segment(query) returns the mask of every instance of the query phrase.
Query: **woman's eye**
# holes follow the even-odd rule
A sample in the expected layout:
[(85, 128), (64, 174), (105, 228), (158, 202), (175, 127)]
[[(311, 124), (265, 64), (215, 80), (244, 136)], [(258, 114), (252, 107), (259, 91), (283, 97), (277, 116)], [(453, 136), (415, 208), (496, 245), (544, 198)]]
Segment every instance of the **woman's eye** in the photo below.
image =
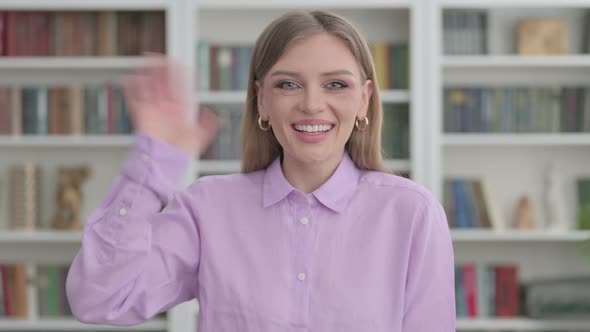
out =
[(341, 82), (335, 81), (327, 84), (327, 87), (331, 89), (341, 89), (347, 87), (347, 85)]
[(290, 90), (294, 89), (298, 87), (298, 85), (293, 82), (287, 81), (283, 81), (285, 82), (279, 82), (276, 86), (279, 88)]

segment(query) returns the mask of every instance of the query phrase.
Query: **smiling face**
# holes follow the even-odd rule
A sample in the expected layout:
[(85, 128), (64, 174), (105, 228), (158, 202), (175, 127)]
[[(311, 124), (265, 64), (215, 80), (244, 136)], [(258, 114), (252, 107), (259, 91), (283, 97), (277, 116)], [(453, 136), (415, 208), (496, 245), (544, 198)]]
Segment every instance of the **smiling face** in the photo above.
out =
[(330, 34), (318, 34), (293, 42), (260, 82), (256, 82), (258, 98), (258, 110), (263, 119), (269, 119), (275, 136), (283, 149), (285, 162), (306, 163), (327, 163), (337, 165), (341, 158), (346, 144), (354, 127), (355, 120), (365, 118), (372, 89), (372, 82), (364, 78), (357, 60), (341, 39)]

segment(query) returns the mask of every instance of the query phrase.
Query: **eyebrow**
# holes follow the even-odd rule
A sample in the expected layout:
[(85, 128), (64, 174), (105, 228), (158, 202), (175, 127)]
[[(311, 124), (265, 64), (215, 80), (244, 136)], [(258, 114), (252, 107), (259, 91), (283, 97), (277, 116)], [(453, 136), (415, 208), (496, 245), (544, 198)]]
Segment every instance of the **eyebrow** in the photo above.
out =
[[(320, 74), (320, 76), (324, 76), (343, 75), (349, 75), (354, 76), (354, 75), (351, 71), (347, 70), (333, 70), (335, 71), (325, 72)], [(273, 72), (270, 76), (276, 76), (281, 75), (292, 76), (296, 77), (300, 76), (300, 73), (288, 71), (280, 70), (278, 70)]]

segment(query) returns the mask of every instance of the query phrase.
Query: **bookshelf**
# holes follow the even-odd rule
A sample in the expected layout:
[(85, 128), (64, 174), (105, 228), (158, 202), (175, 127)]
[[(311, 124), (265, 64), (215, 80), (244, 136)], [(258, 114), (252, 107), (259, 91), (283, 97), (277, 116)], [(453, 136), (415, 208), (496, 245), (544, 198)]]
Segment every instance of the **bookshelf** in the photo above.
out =
[[(493, 184), (492, 196), (495, 206), (507, 228), (503, 231), (478, 228), (452, 228), (456, 263), (461, 264), (515, 264), (518, 269), (518, 282), (526, 284), (533, 281), (573, 276), (590, 277), (590, 262), (587, 255), (589, 232), (575, 229), (577, 197), (575, 190), (575, 178), (588, 175), (586, 164), (590, 145), (588, 132), (579, 132), (523, 130), (484, 130), (470, 127), (463, 131), (449, 129), (445, 124), (449, 104), (444, 91), (449, 88), (474, 89), (484, 88), (497, 89), (516, 87), (589, 86), (590, 58), (581, 48), (584, 9), (590, 8), (590, 1), (504, 1), (434, 0), (427, 2), (427, 16), (430, 21), (428, 37), (433, 50), (426, 61), (429, 102), (426, 107), (431, 121), (429, 144), (430, 167), (427, 176), (430, 187), (442, 201), (450, 194), (445, 188), (445, 178), (459, 178), (486, 179)], [(568, 32), (567, 36), (568, 52), (562, 55), (519, 55), (516, 49), (517, 21), (531, 17), (559, 17), (567, 22)], [(466, 331), (504, 330), (509, 331), (586, 331), (590, 325), (588, 321), (572, 318), (564, 320), (536, 319), (520, 316), (499, 318), (480, 316), (458, 319), (457, 330)], [(444, 30), (445, 15), (454, 11), (475, 11), (485, 16), (485, 29), (480, 36), (464, 35), (468, 39), (483, 42), (483, 50), (453, 53), (442, 43), (448, 30)], [(553, 162), (558, 166), (566, 213), (563, 222), (569, 227), (559, 231), (548, 228), (547, 224), (557, 221), (548, 219), (545, 196), (548, 165)], [(517, 230), (512, 227), (517, 201), (523, 195), (528, 195), (533, 205), (533, 216), (536, 221), (534, 230)]]
[[(27, 278), (37, 278), (37, 266), (69, 264), (78, 250), (81, 242), (81, 231), (56, 231), (47, 228), (54, 211), (54, 195), (57, 188), (56, 177), (58, 167), (79, 165), (85, 163), (92, 164), (92, 177), (83, 186), (84, 201), (82, 213), (85, 219), (102, 200), (109, 190), (113, 180), (119, 173), (122, 163), (133, 140), (129, 134), (71, 135), (15, 135), (3, 133), (0, 137), (0, 226), (0, 264), (26, 262)], [(146, 63), (144, 58), (138, 54), (134, 55), (42, 56), (0, 56), (0, 86), (45, 86), (50, 87), (81, 84), (101, 84), (118, 81), (121, 76), (132, 72)], [(164, 35), (166, 54), (179, 61), (185, 62), (182, 29), (182, 1), (152, 0), (115, 1), (82, 1), (60, 0), (48, 2), (42, 0), (10, 1), (0, 3), (0, 11), (37, 12), (126, 12), (160, 12), (165, 21)], [(166, 331), (175, 332), (184, 331), (181, 323), (188, 318), (181, 315), (182, 308), (175, 308), (138, 326), (130, 327), (97, 326), (83, 324), (70, 317), (47, 317), (39, 313), (37, 283), (27, 283), (27, 299), (29, 303), (27, 319), (0, 317), (0, 331)], [(39, 205), (41, 229), (34, 232), (12, 231), (7, 229), (10, 223), (8, 209), (8, 169), (12, 166), (27, 161), (34, 161), (42, 170), (39, 193), (42, 198)]]
[[(386, 167), (397, 172), (409, 173), (414, 180), (427, 186), (443, 199), (443, 179), (450, 176), (489, 177), (496, 185), (496, 192), (503, 217), (510, 221), (517, 196), (527, 192), (535, 203), (542, 201), (544, 163), (558, 161), (565, 181), (567, 210), (574, 211), (574, 175), (590, 175), (586, 170), (590, 160), (590, 133), (447, 133), (443, 131), (443, 89), (448, 86), (487, 86), (500, 87), (512, 84), (590, 84), (590, 59), (573, 43), (570, 54), (559, 56), (518, 56), (512, 49), (509, 28), (517, 18), (530, 14), (548, 14), (562, 16), (573, 25), (571, 40), (580, 39), (582, 8), (590, 8), (590, 0), (519, 0), (424, 0), (420, 1), (402, 0), (305, 0), (292, 4), (270, 0), (129, 0), (79, 1), (7, 0), (0, 3), (0, 10), (94, 11), (163, 10), (166, 16), (166, 46), (168, 55), (188, 65), (190, 72), (199, 68), (197, 42), (203, 39), (226, 45), (251, 45), (262, 28), (273, 18), (290, 9), (328, 9), (341, 13), (358, 24), (370, 41), (410, 42), (409, 88), (383, 90), (381, 96), (387, 112), (397, 112), (389, 106), (406, 106), (409, 113), (409, 156), (405, 158), (387, 158)], [(44, 170), (40, 207), (45, 225), (53, 212), (55, 170), (59, 166), (87, 162), (93, 165), (93, 175), (83, 188), (85, 200), (83, 214), (87, 216), (108, 191), (132, 142), (131, 135), (0, 136), (0, 179), (4, 180), (9, 165), (31, 159), (41, 164)], [(490, 263), (510, 261), (519, 264), (519, 279), (524, 281), (575, 274), (590, 276), (590, 262), (580, 254), (580, 243), (590, 238), (590, 233), (571, 229), (564, 232), (467, 230), (454, 229), (452, 233), (457, 261)], [(143, 65), (143, 58), (135, 56), (75, 57), (0, 57), (0, 84), (44, 84), (97, 83), (115, 79)], [(27, 260), (33, 263), (68, 263), (78, 250), (81, 236), (79, 232), (40, 231), (31, 234), (0, 230), (0, 262)], [(192, 301), (170, 310), (164, 318), (157, 318), (141, 326), (123, 329), (104, 326), (89, 326), (67, 319), (0, 320), (0, 331), (76, 331), (89, 330), (112, 331), (126, 330), (183, 332), (195, 330), (198, 305)], [(489, 53), (480, 55), (448, 55), (443, 53), (441, 42), (442, 12), (452, 9), (478, 9), (486, 11), (489, 21), (487, 36)], [(509, 330), (513, 331), (586, 330), (590, 323), (582, 320), (539, 320), (518, 317), (502, 319), (458, 319), (457, 329), (463, 331)], [(247, 95), (243, 90), (221, 91), (197, 90), (192, 79), (187, 83), (201, 104), (214, 108), (239, 110)], [(239, 158), (198, 160), (187, 176), (187, 183), (202, 175), (238, 172), (240, 168)], [(0, 182), (0, 227), (8, 224), (5, 181)], [(542, 204), (535, 204), (535, 216), (544, 221)], [(192, 110), (200, 105), (189, 104)]]

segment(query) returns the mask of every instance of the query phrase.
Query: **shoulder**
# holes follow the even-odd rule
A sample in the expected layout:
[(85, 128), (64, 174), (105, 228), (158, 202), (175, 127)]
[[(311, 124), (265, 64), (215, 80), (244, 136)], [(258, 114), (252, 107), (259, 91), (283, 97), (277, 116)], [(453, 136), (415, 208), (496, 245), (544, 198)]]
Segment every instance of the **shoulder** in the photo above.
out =
[(387, 199), (394, 200), (400, 200), (409, 205), (418, 208), (428, 207), (428, 205), (437, 204), (438, 200), (434, 196), (432, 192), (424, 186), (404, 177), (388, 173), (371, 171), (364, 171), (360, 179), (359, 185), (362, 190), (375, 193)]
[(439, 224), (447, 226), (446, 216), (443, 208), (439, 201), (429, 189), (422, 185), (404, 177), (388, 173), (369, 171), (364, 171), (359, 182), (359, 191), (362, 196), (368, 200), (374, 201), (379, 207), (389, 211), (393, 215), (406, 221), (415, 220), (432, 220)]

